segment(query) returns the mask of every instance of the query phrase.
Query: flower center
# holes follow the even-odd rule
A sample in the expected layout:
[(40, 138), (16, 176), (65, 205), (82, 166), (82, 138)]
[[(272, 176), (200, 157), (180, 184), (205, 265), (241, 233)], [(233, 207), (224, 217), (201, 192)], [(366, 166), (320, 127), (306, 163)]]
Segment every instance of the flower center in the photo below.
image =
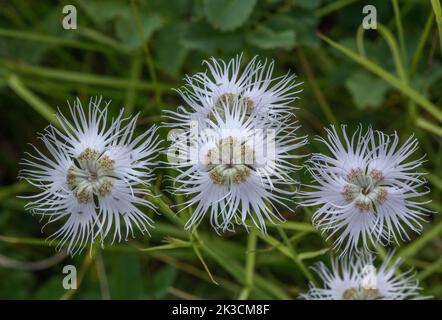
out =
[(376, 169), (366, 172), (359, 168), (355, 169), (352, 169), (346, 178), (347, 183), (342, 192), (345, 199), (348, 203), (352, 203), (363, 211), (375, 211), (376, 205), (381, 204), (386, 200), (387, 194), (387, 189), (382, 184), (384, 180), (382, 172)]
[(231, 136), (221, 140), (216, 147), (209, 150), (205, 156), (205, 165), (209, 172), (209, 176), (214, 183), (220, 185), (229, 184), (233, 183), (238, 184), (245, 182), (250, 175), (252, 170), (251, 167), (255, 161), (255, 153), (252, 147), (241, 143), (240, 141)]
[[(249, 116), (253, 112), (254, 106), (254, 102), (248, 98), (244, 97), (231, 93), (224, 93), (218, 97), (214, 104), (214, 108), (221, 118), (225, 120), (225, 108), (227, 107), (231, 112), (235, 102), (238, 101), (244, 104), (246, 115)], [(209, 117), (211, 120), (215, 120), (214, 112), (213, 111), (209, 113)]]
[(86, 148), (76, 159), (75, 163), (70, 167), (66, 178), (68, 186), (74, 193), (77, 199), (81, 203), (89, 203), (94, 201), (94, 196), (105, 196), (110, 194), (112, 189), (114, 177), (114, 161), (109, 156), (101, 154), (97, 151), (89, 148)]
[(344, 291), (342, 298), (344, 300), (376, 300), (382, 298), (382, 296), (379, 291), (378, 289), (372, 288), (356, 287), (358, 288), (350, 288)]

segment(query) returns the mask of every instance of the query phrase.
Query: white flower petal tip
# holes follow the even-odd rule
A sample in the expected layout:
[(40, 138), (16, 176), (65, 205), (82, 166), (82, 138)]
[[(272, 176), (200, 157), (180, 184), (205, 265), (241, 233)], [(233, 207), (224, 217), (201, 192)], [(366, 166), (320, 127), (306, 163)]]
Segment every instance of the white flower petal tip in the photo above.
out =
[(402, 262), (399, 258), (392, 262), (393, 253), (390, 253), (378, 269), (373, 265), (373, 257), (369, 254), (347, 257), (340, 259), (333, 260), (331, 269), (327, 267), (322, 262), (316, 265), (314, 269), (323, 283), (323, 287), (317, 287), (311, 282), (309, 292), (300, 296), (301, 299), (312, 300), (408, 300), (427, 299), (431, 297), (420, 296), (420, 290), (419, 285), (412, 270), (398, 274), (398, 269)]
[(409, 160), (418, 148), (417, 139), (410, 137), (400, 146), (398, 134), (388, 135), (368, 128), (365, 132), (361, 127), (349, 138), (345, 126), (342, 126), (342, 140), (334, 126), (327, 130), (327, 138), (318, 138), (329, 150), (332, 155), (314, 154), (308, 162), (308, 167), (316, 184), (308, 186), (308, 191), (302, 191), (302, 206), (313, 206), (318, 207), (313, 216), (313, 223), (335, 241), (336, 247), (343, 249), (343, 255), (353, 251), (369, 250), (370, 246), (378, 244), (385, 245), (394, 242), (409, 240), (409, 231), (419, 233), (422, 229), (421, 223), (431, 211), (424, 207), (429, 201), (417, 201), (416, 199), (430, 192), (424, 186), (426, 182), (422, 174), (414, 170), (423, 163), (423, 159)]
[(249, 113), (260, 116), (262, 118), (277, 120), (291, 115), (294, 108), (292, 104), (298, 98), (297, 94), (301, 92), (301, 82), (295, 82), (296, 76), (290, 73), (277, 77), (273, 77), (274, 62), (260, 61), (256, 55), (242, 70), (241, 66), (242, 54), (226, 62), (212, 58), (204, 63), (209, 70), (185, 78), (186, 85), (177, 91), (184, 101), (187, 107), (179, 107), (177, 112), (167, 111), (167, 116), (175, 122), (167, 125), (174, 127), (188, 127), (189, 122), (196, 122), (201, 126), (206, 125), (206, 120), (212, 113), (214, 108), (219, 107), (223, 100), (231, 98), (237, 98), (243, 100)]
[(176, 135), (171, 147), (176, 158), (168, 160), (179, 173), (175, 181), (176, 191), (189, 197), (186, 206), (193, 206), (192, 215), (186, 226), (188, 228), (198, 225), (206, 215), (210, 215), (211, 224), (217, 232), (233, 231), (235, 224), (245, 225), (248, 219), (265, 233), (267, 222), (274, 223), (285, 220), (278, 211), (277, 204), (292, 210), (287, 205), (293, 192), (286, 191), (286, 185), (298, 183), (291, 177), (293, 171), (300, 168), (291, 161), (302, 156), (292, 153), (306, 143), (305, 137), (298, 137), (294, 134), (297, 128), (290, 122), (256, 121), (257, 116), (249, 112), (247, 101), (241, 98), (231, 97), (223, 100), (213, 109), (202, 128), (197, 123), (189, 130)]
[(30, 201), (26, 206), (31, 212), (47, 218), (49, 223), (61, 222), (62, 226), (50, 237), (59, 240), (59, 248), (66, 246), (69, 253), (73, 255), (79, 252), (98, 237), (103, 241), (112, 232), (112, 242), (120, 241), (134, 235), (134, 229), (146, 234), (153, 221), (140, 210), (139, 206), (154, 209), (153, 205), (146, 200), (147, 191), (152, 175), (152, 167), (156, 165), (155, 158), (159, 150), (159, 141), (156, 135), (156, 127), (151, 128), (135, 138), (134, 133), (137, 117), (123, 118), (122, 110), (114, 119), (108, 119), (108, 101), (102, 106), (102, 98), (98, 97), (90, 100), (88, 109), (84, 111), (79, 98), (70, 106), (71, 120), (59, 111), (57, 115), (61, 129), (49, 125), (40, 138), (48, 152), (43, 152), (34, 147), (33, 153), (27, 154), (27, 158), (22, 161), (23, 168), (19, 177), (25, 179), (39, 190), (39, 194), (24, 196)]

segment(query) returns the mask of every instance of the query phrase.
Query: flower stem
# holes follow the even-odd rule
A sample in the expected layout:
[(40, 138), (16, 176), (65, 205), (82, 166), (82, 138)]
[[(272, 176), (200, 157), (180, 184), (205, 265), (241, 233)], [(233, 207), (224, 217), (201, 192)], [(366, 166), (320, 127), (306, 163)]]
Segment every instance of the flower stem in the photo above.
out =
[(257, 241), (256, 228), (252, 227), (248, 235), (247, 247), (246, 252), (245, 278), (245, 286), (241, 292), (239, 296), (239, 300), (246, 300), (249, 296), (253, 288), (253, 284), (255, 268), (256, 256), (256, 249)]

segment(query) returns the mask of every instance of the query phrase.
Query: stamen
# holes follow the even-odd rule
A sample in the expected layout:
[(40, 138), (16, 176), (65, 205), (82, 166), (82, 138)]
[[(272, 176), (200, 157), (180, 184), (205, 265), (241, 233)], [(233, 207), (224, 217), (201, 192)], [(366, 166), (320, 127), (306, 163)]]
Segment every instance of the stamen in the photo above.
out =
[[(218, 97), (213, 107), (222, 119), (225, 119), (225, 110), (226, 106), (231, 112), (233, 109), (233, 107), (236, 101), (238, 101), (244, 105), (245, 109), (245, 114), (250, 117), (255, 107), (255, 105), (253, 101), (247, 97), (241, 96), (231, 93), (225, 93)], [(214, 115), (215, 111), (209, 113), (209, 118), (214, 121), (215, 119)]]
[(252, 172), (248, 165), (253, 165), (255, 161), (255, 153), (252, 147), (240, 143), (240, 141), (230, 136), (229, 137), (222, 139), (216, 148), (210, 149), (205, 156), (205, 164), (209, 171), (209, 176), (214, 184), (220, 185), (233, 183), (238, 184), (245, 182)]
[(77, 199), (81, 203), (92, 203), (94, 200), (94, 195), (103, 197), (112, 193), (114, 170), (115, 161), (111, 159), (108, 155), (102, 155), (96, 150), (89, 148), (87, 148), (80, 154), (74, 163), (69, 169), (67, 174), (66, 181), (69, 187), (73, 192)]
[(374, 211), (377, 205), (384, 203), (388, 194), (387, 189), (382, 184), (384, 180), (383, 173), (379, 170), (374, 169), (367, 173), (360, 168), (356, 168), (349, 171), (351, 172), (346, 177), (347, 182), (342, 192), (343, 197), (348, 203), (352, 203), (362, 211)]
[(357, 288), (350, 288), (344, 291), (342, 298), (344, 300), (376, 300), (382, 298), (382, 296), (379, 291), (378, 289), (372, 288), (366, 288), (361, 287)]

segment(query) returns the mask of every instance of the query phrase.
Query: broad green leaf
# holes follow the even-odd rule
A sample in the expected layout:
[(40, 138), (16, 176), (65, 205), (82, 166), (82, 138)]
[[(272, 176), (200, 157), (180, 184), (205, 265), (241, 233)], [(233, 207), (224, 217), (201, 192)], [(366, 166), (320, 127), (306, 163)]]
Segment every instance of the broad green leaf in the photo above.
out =
[[(125, 46), (129, 49), (135, 49), (141, 47), (145, 41), (149, 40), (152, 34), (160, 28), (162, 24), (161, 18), (157, 13), (147, 14), (143, 11), (139, 14), (138, 18), (134, 16), (133, 12), (131, 11), (122, 17), (119, 17), (116, 21), (115, 28), (116, 26), (116, 35)], [(139, 22), (136, 20), (139, 19)]]
[(273, 30), (293, 30), (296, 35), (296, 45), (303, 45), (311, 47), (317, 47), (319, 44), (319, 40), (316, 34), (316, 31), (318, 23), (318, 19), (312, 14), (308, 11), (304, 10), (296, 10), (287, 14), (276, 15), (267, 22), (268, 27)]
[(111, 296), (114, 299), (140, 299), (144, 297), (144, 284), (143, 275), (141, 271), (140, 261), (134, 253), (124, 252), (126, 253), (120, 253), (113, 255), (111, 260), (112, 264), (110, 270), (109, 277)]
[(153, 12), (157, 12), (161, 14), (161, 16), (169, 18), (176, 21), (178, 19), (192, 14), (195, 9), (195, 1), (191, 0), (148, 0), (149, 9)]
[(37, 291), (33, 295), (32, 299), (59, 299), (66, 292), (62, 285), (62, 276), (61, 274), (57, 276), (53, 276), (39, 287)]
[(275, 31), (265, 26), (261, 26), (247, 35), (247, 39), (249, 43), (259, 48), (264, 49), (273, 49), (277, 48), (290, 49), (296, 44), (295, 38), (295, 33), (293, 30)]
[(319, 7), (321, 0), (296, 0), (295, 5), (296, 3), (296, 6), (306, 9), (315, 9)]
[(146, 7), (143, 3), (134, 11), (130, 2), (114, 0), (108, 1), (93, 1), (87, 2), (83, 0), (79, 2), (82, 8), (88, 15), (103, 31), (107, 31), (109, 23), (113, 23), (115, 31), (115, 35), (127, 49), (135, 49), (141, 47), (143, 43), (149, 39), (153, 33), (161, 27), (162, 23), (161, 16), (157, 12), (153, 12)]
[(429, 97), (429, 93), (432, 86), (436, 84), (438, 81), (442, 80), (442, 65), (438, 63), (435, 63), (430, 70), (423, 70), (414, 77), (411, 82), (414, 87), (426, 97)]
[(227, 32), (229, 33), (222, 33), (213, 29), (210, 25), (202, 22), (198, 22), (196, 23), (192, 23), (187, 29), (184, 35), (182, 40), (182, 44), (186, 47), (191, 49), (195, 49), (210, 53), (215, 49), (219, 49), (221, 48), (227, 51), (233, 51), (238, 50), (241, 48), (243, 40), (242, 35), (239, 33)]
[(154, 292), (155, 298), (161, 299), (162, 298), (167, 294), (167, 290), (172, 286), (176, 277), (177, 272), (175, 267), (171, 265), (166, 265), (159, 269), (160, 270), (155, 271), (154, 280)]
[(180, 42), (188, 25), (184, 23), (175, 23), (167, 26), (161, 29), (155, 36), (152, 42), (153, 51), (156, 63), (159, 68), (169, 74), (169, 75), (176, 76), (186, 57), (189, 49), (185, 47)]
[(256, 0), (205, 0), (204, 4), (205, 12), (207, 18), (210, 24), (217, 29), (224, 31), (230, 31), (235, 29), (243, 25), (252, 12), (254, 7), (256, 3)]
[(118, 0), (98, 1), (94, 1), (78, 0), (79, 4), (89, 17), (93, 21), (99, 26), (103, 27), (105, 23), (111, 20), (120, 15), (126, 14), (130, 9), (130, 3), (128, 0), (127, 2)]
[(375, 108), (380, 106), (384, 99), (385, 95), (389, 88), (389, 85), (384, 81), (369, 74), (369, 73), (361, 71), (353, 74), (345, 83), (346, 88), (350, 91), (352, 97), (355, 104), (358, 109), (363, 109), (369, 107)]
[(23, 271), (8, 269), (0, 268), (0, 279), (2, 279), (0, 282), (0, 299), (28, 299), (30, 290), (34, 284), (35, 280), (31, 273)]

